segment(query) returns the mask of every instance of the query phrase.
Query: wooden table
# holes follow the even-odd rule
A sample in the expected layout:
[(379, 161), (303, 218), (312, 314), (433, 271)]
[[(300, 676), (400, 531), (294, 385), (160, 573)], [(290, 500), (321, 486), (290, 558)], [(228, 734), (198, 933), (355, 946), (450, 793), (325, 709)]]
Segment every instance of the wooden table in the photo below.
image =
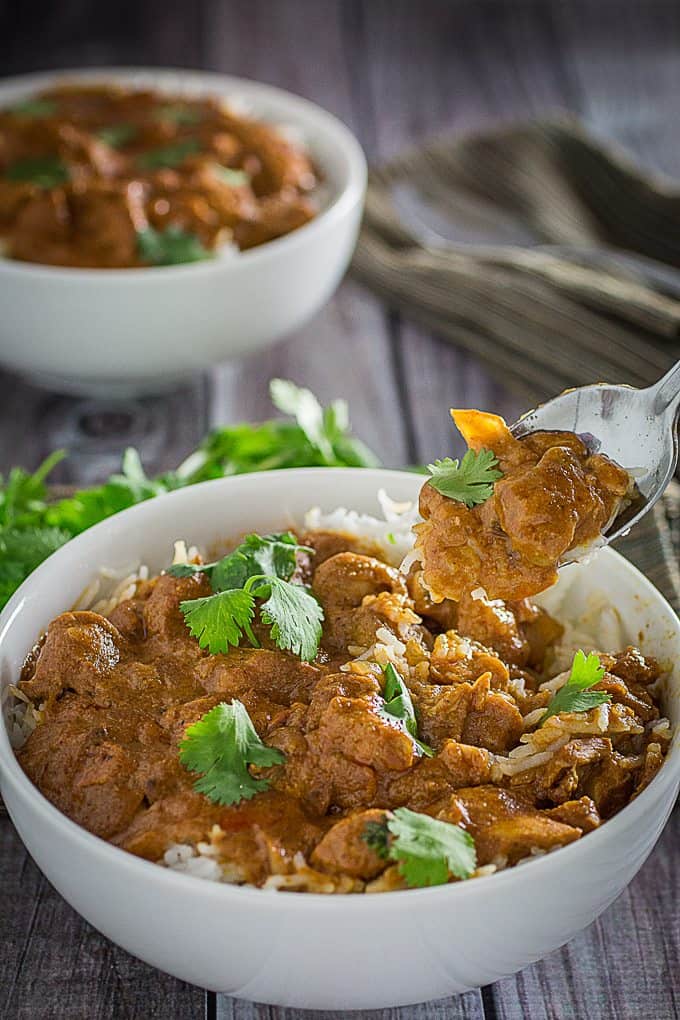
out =
[[(680, 146), (677, 140), (677, 97), (680, 92), (680, 5), (672, 2), (486, 2), (291, 0), (196, 1), (178, 5), (122, 0), (111, 6), (69, 0), (44, 11), (29, 5), (8, 5), (0, 16), (0, 65), (7, 74), (49, 67), (128, 63), (207, 67), (268, 81), (312, 98), (342, 118), (357, 133), (371, 160), (379, 161), (437, 130), (461, 131), (561, 107), (579, 111), (599, 131), (628, 145), (648, 164), (680, 177)], [(79, 402), (42, 393), (13, 377), (0, 374), (0, 471), (17, 462), (32, 467), (52, 448), (65, 442), (79, 450), (59, 480), (85, 483), (113, 470), (122, 445), (132, 437), (151, 472), (176, 465), (212, 424), (270, 415), (266, 383), (278, 374), (309, 386), (323, 399), (347, 396), (356, 430), (390, 466), (425, 461), (455, 448), (446, 408), (452, 405), (478, 405), (513, 417), (520, 409), (517, 397), (493, 384), (474, 360), (390, 312), (350, 279), (309, 326), (269, 353), (195, 377), (173, 396), (93, 415)], [(302, 1012), (265, 1007), (210, 994), (166, 976), (125, 954), (82, 921), (50, 886), (29, 859), (6, 815), (0, 818), (0, 1015), (8, 1020), (78, 1018), (288, 1020)], [(635, 881), (602, 918), (564, 948), (516, 976), (459, 997), (411, 1008), (362, 1015), (405, 1020), (445, 1018), (598, 1018), (656, 1020), (680, 1016), (680, 931), (678, 916), (680, 815), (676, 812), (661, 841)]]

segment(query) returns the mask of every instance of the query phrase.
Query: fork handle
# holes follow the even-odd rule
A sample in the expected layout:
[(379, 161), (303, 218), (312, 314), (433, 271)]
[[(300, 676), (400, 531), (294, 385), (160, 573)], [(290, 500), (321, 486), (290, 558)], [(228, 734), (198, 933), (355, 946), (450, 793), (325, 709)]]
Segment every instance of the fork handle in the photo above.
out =
[(653, 402), (652, 406), (654, 414), (663, 415), (671, 410), (674, 420), (680, 411), (680, 360), (658, 381), (648, 389)]

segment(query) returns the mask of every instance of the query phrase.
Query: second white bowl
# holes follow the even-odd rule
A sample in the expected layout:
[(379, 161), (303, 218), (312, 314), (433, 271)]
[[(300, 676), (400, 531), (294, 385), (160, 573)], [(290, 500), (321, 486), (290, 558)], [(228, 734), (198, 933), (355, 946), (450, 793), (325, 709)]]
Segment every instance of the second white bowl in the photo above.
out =
[(92, 71), (63, 71), (8, 78), (0, 83), (0, 107), (61, 82), (111, 82), (154, 88), (174, 94), (212, 94), (243, 103), (254, 116), (297, 129), (321, 171), (328, 200), (314, 220), (288, 235), (245, 252), (205, 262), (169, 267), (111, 270), (60, 268), (0, 258), (0, 363), (48, 387), (67, 392), (119, 395), (162, 390), (209, 364), (259, 350), (302, 326), (332, 295), (349, 263), (356, 241), (365, 196), (366, 164), (360, 145), (346, 126), (315, 104), (271, 86), (215, 73), (157, 69), (107, 69)]

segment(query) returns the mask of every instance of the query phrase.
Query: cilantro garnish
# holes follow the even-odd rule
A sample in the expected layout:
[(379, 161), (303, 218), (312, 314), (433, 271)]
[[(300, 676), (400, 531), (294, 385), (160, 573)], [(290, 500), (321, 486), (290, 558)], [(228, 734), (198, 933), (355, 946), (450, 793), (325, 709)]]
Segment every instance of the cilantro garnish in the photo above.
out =
[(402, 722), (405, 730), (411, 737), (420, 753), (428, 757), (434, 756), (435, 752), (431, 747), (418, 739), (417, 732), (417, 723), (415, 711), (409, 690), (396, 669), (392, 663), (388, 663), (383, 670), (385, 679), (383, 695), (384, 703), (380, 712)]
[(195, 154), (200, 151), (199, 143), (193, 139), (186, 139), (172, 144), (142, 153), (136, 158), (139, 166), (145, 169), (152, 170), (175, 167), (181, 164), (187, 156)]
[(282, 763), (286, 757), (277, 749), (268, 747), (261, 741), (243, 704), (234, 699), (231, 704), (221, 703), (207, 713), (199, 720), (187, 728), (179, 751), (180, 761), (189, 771), (202, 773), (193, 788), (217, 804), (230, 805), (252, 797), (268, 788), (269, 784), (266, 779), (254, 779), (247, 765), (267, 767)]
[(166, 104), (156, 109), (153, 113), (153, 118), (157, 120), (170, 122), (179, 125), (197, 124), (202, 119), (202, 115), (200, 111), (187, 105), (179, 104)]
[(244, 632), (253, 644), (258, 644), (251, 630), (255, 604), (252, 594), (242, 589), (231, 589), (209, 596), (180, 602), (179, 608), (191, 633), (198, 641), (201, 648), (208, 648), (211, 654), (226, 653), (230, 646), (237, 647)]
[(35, 97), (29, 98), (14, 105), (9, 110), (13, 115), (30, 118), (42, 118), (50, 116), (56, 111), (56, 104), (50, 100)]
[(200, 565), (183, 564), (170, 567), (168, 572), (179, 577), (200, 573), (209, 574), (215, 595), (180, 603), (180, 609), (192, 634), (213, 654), (227, 651), (230, 644), (236, 647), (244, 634), (253, 645), (259, 645), (251, 629), (257, 599), (263, 600), (259, 610), (261, 622), (271, 628), (270, 635), (279, 648), (289, 651), (310, 662), (317, 654), (322, 632), (323, 611), (317, 600), (305, 586), (288, 582), (296, 567), (296, 555), (299, 550), (312, 551), (299, 545), (291, 532), (262, 536), (250, 533), (238, 548), (216, 563)]
[(217, 562), (212, 572), (211, 581), (214, 590), (218, 591), (230, 588), (243, 587), (248, 579), (257, 575), (270, 575), (288, 581), (296, 569), (298, 551), (311, 551), (306, 547), (300, 546), (292, 532), (263, 535), (249, 534), (237, 548)]
[(370, 822), (366, 825), (363, 836), (364, 840), (380, 857), (398, 862), (399, 870), (410, 888), (447, 884), (451, 875), (460, 879), (469, 878), (476, 867), (476, 854), (473, 837), (459, 826), (402, 807), (387, 816), (383, 823)]
[(603, 691), (595, 691), (590, 689), (602, 680), (605, 670), (596, 653), (590, 652), (587, 657), (581, 649), (575, 653), (568, 680), (553, 696), (547, 707), (546, 711), (539, 722), (539, 726), (552, 716), (565, 712), (583, 712), (611, 701), (611, 695)]
[(271, 627), (270, 635), (280, 649), (290, 651), (305, 661), (312, 661), (317, 654), (322, 635), (322, 623), (324, 615), (321, 605), (310, 591), (302, 585), (295, 585), (276, 577), (251, 578), (247, 583), (247, 587), (253, 584), (253, 593), (256, 597), (265, 599), (260, 608), (260, 615), (263, 623)]
[(137, 232), (137, 246), (141, 258), (149, 264), (157, 266), (164, 266), (201, 261), (214, 257), (212, 252), (205, 247), (197, 236), (176, 225), (171, 225), (162, 230), (157, 230), (150, 226)]
[[(243, 423), (221, 427), (209, 434), (202, 443), (177, 469), (152, 478), (146, 476), (137, 453), (131, 449), (124, 454), (122, 471), (100, 485), (80, 490), (70, 497), (49, 504), (45, 479), (65, 453), (53, 453), (33, 474), (15, 466), (4, 479), (0, 475), (0, 532), (10, 526), (30, 535), (35, 529), (55, 528), (70, 538), (123, 509), (160, 494), (201, 481), (253, 471), (326, 465), (330, 461), (312, 437), (295, 421), (275, 419), (256, 424)], [(333, 466), (375, 466), (380, 462), (361, 442), (350, 434), (345, 401), (338, 401), (321, 411), (322, 433), (331, 448)], [(33, 568), (31, 560), (12, 560), (5, 573), (5, 583), (0, 582), (0, 608)], [(44, 550), (47, 556), (49, 547), (45, 543)]]
[(429, 480), (429, 484), (444, 496), (463, 503), (469, 508), (484, 502), (492, 495), (494, 482), (503, 476), (497, 468), (498, 462), (494, 452), (482, 449), (477, 452), (468, 449), (461, 461), (448, 458), (436, 461), (427, 467), (432, 476)]
[(233, 187), (241, 187), (250, 183), (250, 177), (245, 171), (233, 168), (225, 167), (219, 164), (215, 164), (215, 173), (222, 182)]
[(111, 125), (101, 128), (97, 133), (97, 137), (102, 141), (112, 147), (117, 148), (126, 144), (134, 138), (138, 130), (135, 125), (127, 123), (120, 123)]
[(55, 188), (67, 182), (69, 178), (68, 168), (64, 164), (57, 156), (43, 156), (26, 158), (16, 161), (9, 166), (5, 173), (6, 178), (12, 181), (32, 183), (46, 189)]

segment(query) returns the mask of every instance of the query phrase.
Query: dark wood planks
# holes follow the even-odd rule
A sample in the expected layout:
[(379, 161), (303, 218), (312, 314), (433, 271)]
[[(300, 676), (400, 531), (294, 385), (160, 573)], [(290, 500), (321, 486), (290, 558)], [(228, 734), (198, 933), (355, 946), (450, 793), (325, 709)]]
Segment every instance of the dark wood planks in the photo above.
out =
[(93, 929), (57, 894), (27, 855), (7, 816), (0, 818), (0, 871), (2, 891), (2, 952), (0, 956), (0, 1016), (9, 1020), (145, 1020), (196, 1020), (204, 1016), (204, 992), (161, 973), (127, 954)]

